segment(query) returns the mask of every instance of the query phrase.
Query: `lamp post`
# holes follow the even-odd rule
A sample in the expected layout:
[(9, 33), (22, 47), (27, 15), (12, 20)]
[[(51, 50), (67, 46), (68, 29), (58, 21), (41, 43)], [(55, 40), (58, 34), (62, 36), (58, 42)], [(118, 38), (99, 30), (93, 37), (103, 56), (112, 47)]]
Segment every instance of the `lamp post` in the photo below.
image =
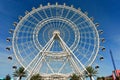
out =
[(114, 67), (114, 71), (113, 71), (115, 76), (115, 80), (117, 80), (116, 68), (113, 56), (112, 51), (110, 49), (110, 54), (113, 66)]

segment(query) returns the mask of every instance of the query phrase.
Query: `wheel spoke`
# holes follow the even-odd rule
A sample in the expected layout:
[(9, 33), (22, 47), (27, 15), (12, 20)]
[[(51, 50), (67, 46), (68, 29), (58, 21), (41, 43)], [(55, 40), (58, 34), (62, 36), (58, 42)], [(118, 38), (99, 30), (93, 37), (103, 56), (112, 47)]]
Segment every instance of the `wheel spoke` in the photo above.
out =
[[(38, 8), (33, 10), (25, 15), (26, 16), (22, 18), (20, 22), (16, 23), (13, 25), (17, 25), (14, 32), (12, 41), (13, 49), (13, 50), (18, 61), (21, 65), (25, 67), (25, 71), (26, 69), (29, 73), (29, 76), (27, 76), (27, 80), (29, 77), (35, 73), (38, 73), (48, 75), (57, 75), (55, 74), (66, 75), (68, 78), (71, 74), (75, 73), (78, 74), (82, 76), (84, 70), (85, 72), (86, 70), (85, 66), (91, 65), (94, 61), (98, 53), (99, 49), (99, 43), (100, 45), (98, 32), (97, 30), (94, 23), (90, 20), (88, 16), (86, 15), (81, 11), (79, 11), (71, 6), (71, 7), (65, 5), (58, 5), (56, 2), (56, 5), (52, 5), (48, 4), (48, 6), (42, 6), (42, 5)], [(53, 58), (52, 59), (52, 60), (49, 59)], [(73, 68), (71, 69), (68, 68)]]

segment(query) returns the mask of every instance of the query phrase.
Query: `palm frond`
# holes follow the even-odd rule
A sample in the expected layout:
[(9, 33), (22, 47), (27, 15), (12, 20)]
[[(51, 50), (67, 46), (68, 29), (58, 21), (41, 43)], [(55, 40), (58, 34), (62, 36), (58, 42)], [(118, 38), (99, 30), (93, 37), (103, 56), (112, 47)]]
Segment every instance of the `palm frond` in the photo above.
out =
[(13, 74), (14, 77), (26, 77), (27, 76), (27, 72), (23, 70), (25, 69), (22, 67), (18, 67), (20, 68), (16, 70)]

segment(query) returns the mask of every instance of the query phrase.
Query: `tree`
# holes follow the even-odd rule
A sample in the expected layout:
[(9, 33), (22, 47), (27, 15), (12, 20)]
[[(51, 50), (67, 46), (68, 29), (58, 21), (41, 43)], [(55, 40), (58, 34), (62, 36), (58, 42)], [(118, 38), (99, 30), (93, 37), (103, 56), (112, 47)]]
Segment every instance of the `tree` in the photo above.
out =
[(97, 77), (97, 80), (104, 80), (104, 77)]
[(80, 78), (78, 75), (74, 74), (73, 74), (70, 79), (71, 80), (79, 80)]
[(97, 69), (96, 71), (93, 67), (89, 66), (87, 67), (86, 68), (87, 71), (85, 71), (85, 76), (90, 78), (90, 80), (92, 80), (92, 77), (97, 75)]
[(38, 74), (33, 75), (30, 79), (31, 80), (42, 80), (42, 77)]
[(117, 75), (116, 80), (120, 80), (120, 76), (118, 76)]
[(11, 78), (9, 74), (7, 76), (6, 74), (5, 80), (11, 80)]
[(16, 70), (13, 74), (14, 77), (19, 77), (19, 80), (23, 79), (22, 78), (22, 77), (26, 77), (27, 75), (26, 71), (24, 71), (24, 67), (18, 67), (20, 68)]

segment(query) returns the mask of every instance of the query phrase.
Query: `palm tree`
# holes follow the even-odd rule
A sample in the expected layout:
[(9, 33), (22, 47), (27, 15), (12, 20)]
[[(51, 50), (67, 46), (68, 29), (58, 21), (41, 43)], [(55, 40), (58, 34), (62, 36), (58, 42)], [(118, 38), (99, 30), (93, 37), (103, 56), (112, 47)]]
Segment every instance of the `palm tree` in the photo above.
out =
[(7, 76), (6, 74), (5, 80), (11, 80), (11, 78), (9, 74)]
[(104, 80), (103, 77), (97, 77), (97, 80)]
[(70, 80), (80, 80), (80, 77), (78, 75), (74, 74), (72, 75)]
[(22, 78), (22, 77), (26, 77), (27, 75), (28, 74), (24, 71), (24, 67), (18, 67), (20, 68), (16, 70), (13, 74), (14, 77), (19, 77), (19, 80), (23, 79)]
[(87, 72), (86, 70), (85, 75), (85, 76), (90, 78), (90, 80), (92, 80), (92, 77), (97, 75), (97, 70), (96, 70), (91, 66), (90, 66), (86, 67)]
[(30, 79), (31, 80), (42, 80), (42, 77), (38, 74), (33, 75)]

